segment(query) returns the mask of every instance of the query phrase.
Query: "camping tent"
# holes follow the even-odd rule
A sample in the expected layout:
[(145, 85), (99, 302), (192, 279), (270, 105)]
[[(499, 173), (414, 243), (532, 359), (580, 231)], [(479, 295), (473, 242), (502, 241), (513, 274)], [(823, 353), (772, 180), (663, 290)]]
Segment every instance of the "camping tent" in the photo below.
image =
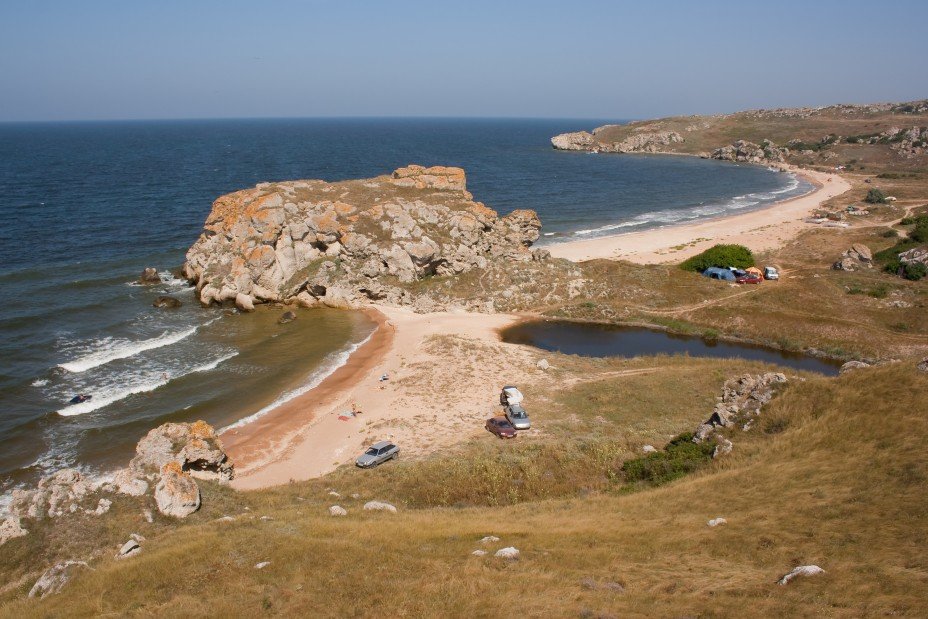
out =
[(704, 276), (715, 279), (730, 281), (735, 281), (735, 274), (728, 269), (714, 267), (710, 267), (702, 273)]
[(763, 272), (759, 269), (755, 267), (749, 267), (745, 270), (748, 274), (752, 274), (762, 279), (763, 279)]

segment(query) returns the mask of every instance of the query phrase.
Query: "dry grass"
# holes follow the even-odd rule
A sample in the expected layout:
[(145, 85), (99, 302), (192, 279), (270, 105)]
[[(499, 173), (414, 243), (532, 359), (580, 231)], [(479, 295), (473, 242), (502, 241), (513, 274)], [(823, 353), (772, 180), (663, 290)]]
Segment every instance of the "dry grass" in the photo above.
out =
[[(401, 504), (415, 489), (391, 484), (397, 468), (337, 475), (326, 480), (344, 494), (360, 492), (359, 499), (330, 497), (324, 484), (295, 484), (274, 490), (237, 494), (208, 485), (204, 511), (179, 526), (148, 525), (143, 554), (126, 562), (111, 559), (109, 550), (61, 594), (40, 602), (22, 600), (28, 582), (5, 595), (4, 616), (160, 615), (465, 616), (745, 616), (808, 616), (921, 615), (928, 588), (928, 563), (923, 549), (928, 537), (928, 463), (923, 457), (928, 425), (922, 410), (928, 379), (905, 362), (833, 379), (817, 378), (791, 384), (767, 409), (757, 430), (734, 435), (735, 453), (698, 473), (660, 488), (626, 494), (617, 489), (499, 507), (402, 508), (396, 515), (361, 512), (360, 503), (373, 497)], [(578, 382), (572, 389), (548, 394), (555, 418), (579, 417), (585, 434), (605, 403), (627, 394), (620, 385), (661, 388), (668, 411), (684, 409), (675, 420), (657, 421), (662, 427), (688, 430), (715, 385), (715, 373), (704, 391), (683, 363), (659, 377), (651, 374)], [(517, 563), (469, 555), (483, 535), (503, 538), (488, 550), (512, 544), (523, 552)], [(639, 419), (622, 417), (621, 404), (601, 416), (635, 426), (660, 407), (661, 395), (624, 403)], [(110, 543), (141, 526), (128, 518), (139, 506), (122, 503), (108, 526)], [(819, 563), (828, 573), (782, 587), (773, 582), (796, 564)], [(4, 577), (10, 550), (21, 559), (37, 538), (29, 537), (5, 545)], [(348, 518), (327, 517), (326, 507), (337, 502), (350, 509)], [(486, 446), (470, 446), (460, 456), (478, 463)], [(458, 483), (422, 474), (419, 483), (434, 486)], [(511, 456), (513, 443), (496, 442), (500, 461)], [(704, 523), (719, 515), (729, 524), (712, 530)], [(223, 512), (239, 516), (231, 523), (211, 521)], [(426, 472), (428, 462), (403, 464)], [(558, 461), (546, 461), (546, 466), (558, 475)], [(601, 375), (630, 368), (598, 368)], [(264, 570), (253, 568), (260, 561), (272, 561)], [(370, 480), (382, 473), (390, 483)]]

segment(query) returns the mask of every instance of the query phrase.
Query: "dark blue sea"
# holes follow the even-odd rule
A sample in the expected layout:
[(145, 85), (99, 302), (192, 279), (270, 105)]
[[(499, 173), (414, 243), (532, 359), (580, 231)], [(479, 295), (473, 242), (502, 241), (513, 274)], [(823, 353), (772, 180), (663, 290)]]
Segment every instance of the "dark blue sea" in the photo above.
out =
[[(681, 157), (592, 154), (554, 151), (548, 139), (558, 133), (590, 128), (608, 121), (586, 120), (306, 119), (271, 120), (0, 124), (0, 416), (0, 490), (66, 464), (100, 469), (127, 458), (140, 435), (161, 422), (203, 418), (218, 425), (229, 424), (229, 399), (237, 401), (236, 415), (263, 410), (285, 395), (301, 391), (343, 361), (348, 351), (369, 333), (369, 324), (341, 312), (319, 312), (284, 334), (271, 318), (243, 317), (197, 306), (188, 286), (171, 275), (198, 234), (216, 196), (265, 181), (305, 178), (332, 180), (376, 176), (410, 163), (463, 166), (474, 197), (503, 214), (517, 208), (536, 209), (543, 222), (544, 242), (631, 231), (761, 206), (811, 189), (793, 176), (757, 167)], [(160, 268), (163, 284), (147, 288), (132, 283), (146, 265)], [(185, 305), (174, 312), (151, 307), (159, 294), (175, 294)], [(72, 406), (67, 400), (81, 391), (94, 395), (90, 402)]]

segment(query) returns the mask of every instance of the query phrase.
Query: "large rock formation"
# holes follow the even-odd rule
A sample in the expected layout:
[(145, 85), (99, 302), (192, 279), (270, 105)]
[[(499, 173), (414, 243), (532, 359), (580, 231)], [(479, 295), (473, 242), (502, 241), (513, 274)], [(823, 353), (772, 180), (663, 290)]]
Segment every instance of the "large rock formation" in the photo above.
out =
[(234, 303), (245, 310), (257, 302), (296, 301), (307, 306), (321, 303), (336, 307), (353, 307), (371, 299), (397, 304), (410, 304), (414, 299), (403, 286), (430, 275), (454, 275), (485, 266), (492, 260), (527, 261), (544, 257), (528, 249), (539, 236), (540, 222), (534, 211), (518, 210), (503, 218), (467, 193), (464, 171), (459, 168), (410, 166), (373, 179), (329, 183), (319, 180), (267, 183), (220, 197), (214, 203), (201, 236), (188, 252), (183, 274), (196, 285), (201, 303)]
[[(753, 423), (754, 418), (758, 416), (763, 406), (771, 400), (777, 388), (788, 381), (783, 373), (768, 373), (760, 375), (746, 374), (726, 381), (721, 395), (718, 399), (712, 414), (707, 421), (700, 425), (695, 431), (693, 441), (698, 443), (709, 439), (719, 426), (726, 428), (741, 423), (744, 430), (749, 429)], [(730, 443), (724, 448), (730, 451), (731, 447)]]
[(86, 480), (80, 472), (74, 469), (63, 469), (39, 481), (37, 488), (33, 490), (17, 489), (13, 491), (11, 496), (10, 513), (18, 517), (40, 520), (47, 517), (53, 518), (82, 510), (81, 502), (96, 489), (94, 485)]
[(555, 149), (562, 150), (590, 150), (595, 146), (594, 136), (585, 130), (579, 132), (565, 133), (554, 136), (551, 140), (552, 145)]
[[(191, 423), (167, 423), (151, 430), (136, 446), (136, 455), (131, 462), (128, 471), (147, 476), (160, 472), (165, 465), (171, 462), (177, 463), (182, 471), (201, 479), (211, 479), (221, 481), (230, 481), (234, 476), (234, 466), (225, 453), (221, 442), (212, 426), (202, 421)], [(125, 476), (118, 479), (128, 487), (129, 483), (125, 478), (129, 476), (121, 472)]]

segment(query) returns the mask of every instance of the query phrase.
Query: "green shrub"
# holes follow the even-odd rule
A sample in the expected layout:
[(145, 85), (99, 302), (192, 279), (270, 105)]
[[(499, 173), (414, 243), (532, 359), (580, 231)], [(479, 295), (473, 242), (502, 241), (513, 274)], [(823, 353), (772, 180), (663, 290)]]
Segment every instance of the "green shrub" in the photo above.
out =
[(889, 229), (885, 231), (880, 235), (884, 238), (896, 238), (899, 236), (898, 231), (897, 231), (893, 229)]
[(909, 238), (920, 243), (928, 243), (928, 217), (920, 217), (912, 231), (909, 234)]
[(927, 276), (928, 276), (928, 268), (926, 265), (919, 263), (910, 263), (903, 265), (903, 277), (912, 281), (917, 281)]
[(632, 483), (639, 482), (656, 485), (668, 482), (683, 476), (696, 470), (711, 460), (715, 445), (714, 442), (692, 443), (692, 433), (685, 433), (673, 438), (663, 451), (652, 453), (642, 457), (629, 460), (624, 463), (622, 468), (626, 481)]
[(749, 249), (741, 245), (734, 245), (718, 244), (693, 257), (689, 258), (680, 265), (683, 270), (701, 272), (711, 267), (726, 267), (747, 268), (755, 265), (754, 257)]
[(885, 193), (881, 190), (877, 188), (871, 188), (868, 192), (866, 197), (865, 202), (873, 204), (881, 204), (886, 203), (886, 197)]

